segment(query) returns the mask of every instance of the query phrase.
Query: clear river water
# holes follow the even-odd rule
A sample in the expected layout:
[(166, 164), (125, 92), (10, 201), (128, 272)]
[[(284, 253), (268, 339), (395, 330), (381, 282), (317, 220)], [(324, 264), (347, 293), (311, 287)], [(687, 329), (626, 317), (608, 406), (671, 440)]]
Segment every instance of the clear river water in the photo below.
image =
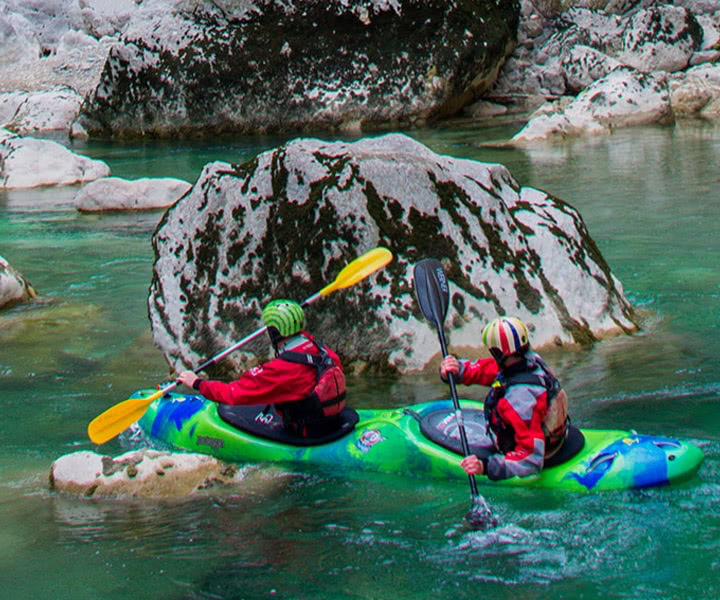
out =
[[(704, 449), (706, 460), (693, 480), (666, 488), (581, 495), (541, 490), (493, 487), (480, 480), (480, 490), (500, 520), (497, 529), (473, 532), (463, 521), (471, 500), (466, 478), (441, 483), (412, 477), (328, 473), (263, 465), (236, 486), (183, 501), (114, 501), (64, 496), (47, 489), (51, 461), (72, 451), (97, 449), (86, 437), (87, 422), (137, 389), (155, 386), (167, 378), (167, 366), (151, 340), (145, 303), (154, 259), (149, 238), (162, 213), (84, 215), (72, 208), (77, 187), (0, 192), (0, 253), (33, 283), (42, 296), (37, 303), (0, 311), (0, 599), (105, 599), (328, 598), (720, 598), (720, 372), (720, 128), (701, 123), (620, 130), (611, 135), (519, 150), (486, 143), (507, 139), (518, 126), (478, 127), (461, 122), (409, 133), (438, 153), (506, 165), (521, 184), (545, 190), (579, 208), (594, 240), (643, 317), (643, 331), (636, 335), (603, 341), (588, 349), (545, 354), (569, 392), (574, 423), (586, 428), (625, 429), (689, 439)], [(171, 176), (194, 182), (205, 164), (215, 159), (239, 163), (286, 140), (276, 138), (243, 138), (200, 143), (119, 144), (93, 141), (75, 144), (74, 151), (107, 161), (116, 177)], [(432, 376), (394, 379), (368, 378), (350, 380), (350, 399), (356, 407), (397, 406), (441, 395), (445, 388)], [(125, 434), (100, 449), (114, 456), (135, 446)]]

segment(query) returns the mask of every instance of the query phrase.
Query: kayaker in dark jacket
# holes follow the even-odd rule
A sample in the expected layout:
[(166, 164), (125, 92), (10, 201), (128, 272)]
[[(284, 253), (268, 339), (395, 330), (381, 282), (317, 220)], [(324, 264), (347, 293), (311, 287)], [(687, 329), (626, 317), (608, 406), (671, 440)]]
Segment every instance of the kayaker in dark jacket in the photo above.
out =
[(340, 426), (339, 414), (345, 406), (345, 380), (340, 359), (335, 352), (317, 341), (304, 330), (304, 311), (298, 303), (290, 300), (274, 300), (264, 308), (262, 316), (275, 351), (275, 358), (261, 365), (249, 369), (238, 380), (228, 383), (201, 379), (191, 371), (184, 371), (178, 377), (178, 382), (195, 389), (206, 398), (215, 402), (232, 405), (273, 405), (276, 411), (283, 419), (283, 424), (288, 431), (306, 437), (319, 437), (327, 434)]
[(460, 463), (467, 474), (486, 474), (490, 479), (498, 480), (538, 473), (543, 467), (544, 462), (558, 451), (566, 439), (568, 428), (567, 396), (550, 370), (540, 356), (530, 350), (528, 331), (523, 322), (513, 316), (493, 320), (483, 330), (482, 339), (492, 356), (472, 362), (449, 356), (442, 361), (440, 368), (441, 377), (447, 381), (447, 373), (454, 373), (457, 382), (468, 385), (479, 384), (492, 387), (485, 402), (485, 414), (489, 433), (497, 452), (484, 459), (473, 455), (464, 458)]

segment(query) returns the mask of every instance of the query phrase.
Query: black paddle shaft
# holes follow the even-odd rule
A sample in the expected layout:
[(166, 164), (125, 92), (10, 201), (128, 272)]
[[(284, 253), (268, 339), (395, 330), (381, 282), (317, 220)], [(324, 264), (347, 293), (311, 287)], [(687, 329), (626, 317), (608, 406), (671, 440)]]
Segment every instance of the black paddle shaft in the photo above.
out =
[[(447, 347), (444, 332), (443, 323), (447, 313), (449, 302), (449, 286), (441, 264), (437, 259), (429, 258), (417, 263), (414, 268), (414, 287), (417, 301), (425, 317), (434, 325), (437, 330), (443, 356), (448, 356)], [(468, 456), (470, 452), (458, 398), (453, 374), (448, 372), (448, 379), (460, 437), (461, 445), (464, 456)], [(473, 475), (469, 475), (470, 486), (474, 498), (478, 497), (477, 485)]]

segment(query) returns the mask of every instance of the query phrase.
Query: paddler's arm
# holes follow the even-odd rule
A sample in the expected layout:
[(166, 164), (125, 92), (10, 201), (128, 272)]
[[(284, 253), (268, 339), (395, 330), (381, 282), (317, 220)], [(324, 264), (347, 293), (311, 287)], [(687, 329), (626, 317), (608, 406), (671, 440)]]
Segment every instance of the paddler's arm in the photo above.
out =
[(207, 399), (218, 403), (232, 405), (274, 404), (301, 400), (312, 391), (316, 380), (314, 369), (305, 364), (297, 364), (278, 359), (274, 359), (262, 365), (249, 369), (237, 380), (227, 383), (199, 378), (192, 372), (184, 371), (178, 377), (178, 381), (196, 390)]
[(455, 382), (467, 385), (477, 384), (487, 386), (491, 386), (498, 374), (498, 369), (497, 364), (493, 358), (482, 358), (472, 362), (465, 359), (458, 359), (450, 354), (441, 361), (440, 368), (440, 376), (443, 381), (447, 381), (448, 377), (448, 373), (453, 373)]

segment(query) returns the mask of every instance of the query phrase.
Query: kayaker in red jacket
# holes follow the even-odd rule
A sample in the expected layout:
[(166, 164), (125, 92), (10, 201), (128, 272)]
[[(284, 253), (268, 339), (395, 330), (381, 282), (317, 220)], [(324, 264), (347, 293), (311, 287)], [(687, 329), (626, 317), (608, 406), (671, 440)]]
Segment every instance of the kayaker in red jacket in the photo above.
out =
[(274, 300), (264, 308), (262, 316), (275, 351), (275, 358), (261, 365), (249, 369), (238, 380), (228, 383), (202, 379), (191, 371), (184, 371), (178, 377), (178, 382), (196, 390), (206, 398), (215, 402), (232, 405), (272, 405), (282, 417), (285, 428), (289, 431), (305, 437), (321, 437), (340, 426), (339, 414), (345, 406), (345, 381), (340, 359), (335, 352), (315, 340), (313, 336), (304, 331), (304, 311), (298, 303), (290, 300)]
[(544, 462), (558, 451), (566, 439), (568, 428), (567, 396), (552, 373), (539, 355), (530, 350), (528, 331), (523, 322), (513, 316), (493, 320), (483, 329), (482, 339), (492, 356), (471, 362), (448, 356), (441, 362), (440, 371), (441, 377), (446, 380), (448, 373), (453, 373), (457, 382), (468, 385), (478, 384), (492, 387), (485, 401), (485, 416), (490, 436), (494, 443), (496, 452), (485, 459), (472, 455), (464, 458), (460, 464), (468, 474), (485, 474), (492, 480), (506, 479), (515, 476), (528, 476), (539, 472), (543, 467)]

